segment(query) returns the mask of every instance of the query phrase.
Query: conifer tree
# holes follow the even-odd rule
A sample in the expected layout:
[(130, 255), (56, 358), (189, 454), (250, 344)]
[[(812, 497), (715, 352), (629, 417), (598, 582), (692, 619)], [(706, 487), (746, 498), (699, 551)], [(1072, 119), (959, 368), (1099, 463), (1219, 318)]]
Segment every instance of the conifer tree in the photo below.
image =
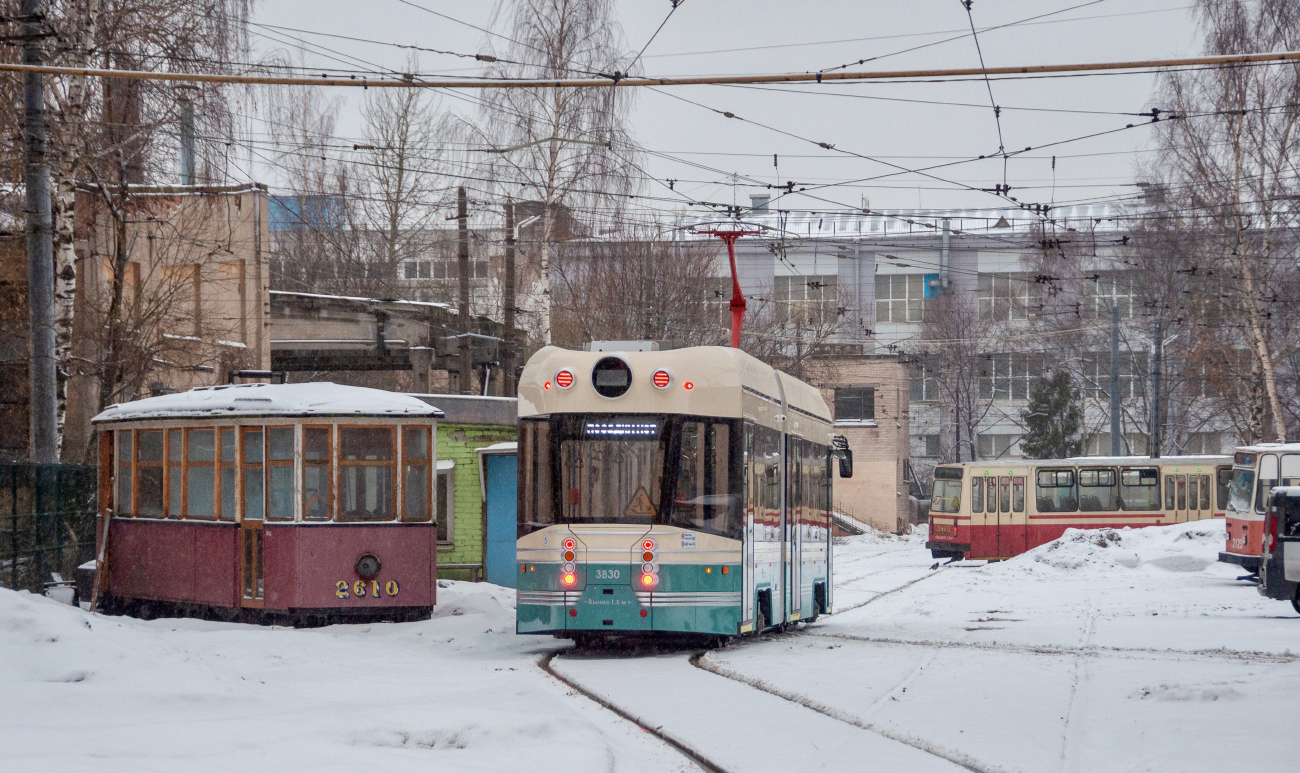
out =
[(1022, 450), (1026, 457), (1036, 459), (1057, 459), (1079, 455), (1081, 447), (1080, 431), (1083, 415), (1078, 392), (1075, 388), (1068, 372), (1058, 369), (1050, 377), (1038, 381), (1033, 387), (1028, 404), (1020, 414), (1027, 431), (1022, 442)]

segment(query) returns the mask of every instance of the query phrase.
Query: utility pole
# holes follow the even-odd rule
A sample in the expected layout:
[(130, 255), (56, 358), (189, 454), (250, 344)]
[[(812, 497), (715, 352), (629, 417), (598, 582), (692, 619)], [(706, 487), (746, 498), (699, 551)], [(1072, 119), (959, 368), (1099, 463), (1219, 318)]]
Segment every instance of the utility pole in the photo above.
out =
[[(43, 74), (27, 71), (23, 76), (23, 93), (25, 116), (24, 134), (26, 245), (31, 357), (30, 374), (31, 457), (35, 463), (48, 464), (57, 462), (57, 377), (55, 353), (54, 272), (49, 168), (46, 161), (46, 142), (43, 85)], [(39, 42), (43, 25), (43, 0), (23, 0), (21, 33), (24, 65), (39, 66), (43, 63)]]
[(1150, 442), (1150, 458), (1159, 458), (1161, 454), (1162, 435), (1161, 426), (1161, 404), (1160, 392), (1161, 386), (1163, 337), (1162, 322), (1158, 320), (1155, 324), (1155, 333), (1153, 345), (1153, 366), (1152, 383), (1153, 391)]
[(515, 214), (513, 202), (508, 199), (505, 205), (505, 278), (503, 295), (504, 317), (503, 350), (503, 395), (509, 397), (516, 396), (514, 353), (514, 334), (516, 323), (516, 257)]
[(1119, 306), (1113, 306), (1111, 310), (1112, 320), (1110, 364), (1110, 414), (1111, 456), (1121, 456), (1121, 444), (1120, 440), (1121, 422), (1118, 367), (1119, 357)]
[(471, 352), (472, 338), (470, 307), (469, 278), (470, 267), (467, 218), (467, 197), (465, 189), (462, 185), (457, 193), (458, 266), (459, 280), (459, 296), (458, 315), (460, 323), (461, 334), (458, 338), (460, 385), (460, 393), (468, 395), (475, 394), (472, 382), (473, 377)]

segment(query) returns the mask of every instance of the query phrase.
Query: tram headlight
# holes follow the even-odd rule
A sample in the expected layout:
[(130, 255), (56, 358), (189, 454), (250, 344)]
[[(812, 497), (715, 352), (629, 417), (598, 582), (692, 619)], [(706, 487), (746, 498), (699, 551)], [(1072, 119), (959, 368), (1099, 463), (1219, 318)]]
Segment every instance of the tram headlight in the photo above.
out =
[(567, 562), (563, 565), (562, 570), (566, 576), (570, 576), (574, 574), (576, 570), (575, 565), (571, 562)]
[(642, 586), (647, 588), (652, 587), (656, 584), (657, 578), (652, 573), (644, 573), (640, 580)]
[(574, 550), (576, 546), (576, 541), (572, 538), (566, 538), (563, 543), (563, 547), (566, 551), (570, 551)]
[(641, 568), (644, 574), (653, 574), (655, 570), (654, 564), (649, 563), (644, 563)]
[(576, 584), (576, 574), (572, 572), (567, 572), (561, 577), (562, 584), (568, 587), (571, 587)]
[(656, 544), (654, 540), (646, 538), (648, 539), (643, 540), (642, 547), (644, 551), (650, 551), (654, 550)]

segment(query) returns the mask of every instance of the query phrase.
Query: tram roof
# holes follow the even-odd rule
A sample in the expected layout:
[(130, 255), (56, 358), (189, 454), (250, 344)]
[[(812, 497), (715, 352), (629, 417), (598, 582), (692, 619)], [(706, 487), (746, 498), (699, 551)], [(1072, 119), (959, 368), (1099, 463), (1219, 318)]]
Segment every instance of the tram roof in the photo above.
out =
[(986, 467), (1010, 465), (1022, 466), (1027, 465), (1049, 466), (1056, 465), (1092, 466), (1117, 465), (1145, 465), (1166, 463), (1187, 464), (1206, 464), (1229, 463), (1233, 457), (1229, 454), (1221, 455), (1196, 455), (1166, 456), (1154, 458), (1147, 456), (1090, 456), (1043, 460), (1025, 459), (1002, 459), (955, 463), (940, 463), (939, 467)]
[(442, 418), (442, 411), (413, 396), (376, 389), (322, 382), (293, 384), (266, 384), (262, 383), (201, 387), (178, 393), (111, 405), (93, 419), (92, 423), (193, 418), (212, 418), (254, 416), (283, 417), (319, 416), (354, 417), (385, 417), (400, 416)]
[[(593, 352), (568, 350), (552, 346), (541, 349), (530, 358), (518, 385), (520, 417), (554, 413), (668, 413), (741, 418), (742, 394), (747, 391), (779, 403), (782, 390), (790, 408), (830, 424), (832, 415), (819, 389), (775, 369), (738, 348), (705, 346), (657, 351), (615, 351)], [(633, 371), (633, 384), (624, 396), (612, 399), (599, 396), (590, 385), (591, 372), (598, 361), (609, 356), (623, 359)], [(571, 389), (543, 388), (563, 368), (576, 376)], [(670, 388), (657, 390), (649, 380), (657, 370), (667, 370), (673, 378)], [(690, 381), (692, 389), (683, 388)]]
[(1295, 453), (1300, 453), (1300, 443), (1260, 443), (1248, 446), (1240, 446), (1233, 449), (1237, 452), (1254, 453), (1282, 453), (1286, 452)]

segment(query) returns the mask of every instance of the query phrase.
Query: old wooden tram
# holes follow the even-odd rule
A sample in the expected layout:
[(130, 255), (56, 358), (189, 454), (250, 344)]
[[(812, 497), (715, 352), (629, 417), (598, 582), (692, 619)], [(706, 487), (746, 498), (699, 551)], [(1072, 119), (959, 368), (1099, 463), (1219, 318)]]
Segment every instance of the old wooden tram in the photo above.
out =
[(414, 397), (372, 389), (320, 384), (249, 384), (203, 388), (111, 406), (93, 420), (99, 430), (101, 543), (98, 585), (104, 609), (141, 616), (178, 615), (305, 625), (364, 620), (427, 619), (436, 599), (436, 527), (431, 510), (437, 409)]
[(819, 391), (734, 348), (700, 347), (668, 351), (576, 352), (548, 346), (530, 358), (519, 383), (518, 631), (582, 639), (613, 636), (697, 635), (732, 636), (812, 619), (833, 609), (831, 533), (831, 415)]

